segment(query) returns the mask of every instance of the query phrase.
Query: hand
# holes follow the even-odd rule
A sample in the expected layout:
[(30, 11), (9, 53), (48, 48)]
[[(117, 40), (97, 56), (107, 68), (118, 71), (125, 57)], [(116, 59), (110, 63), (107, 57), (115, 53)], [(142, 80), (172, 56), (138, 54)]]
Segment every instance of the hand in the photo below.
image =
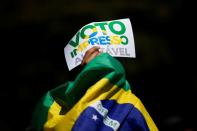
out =
[(96, 46), (94, 47), (93, 47), (86, 51), (85, 55), (84, 56), (82, 61), (81, 66), (83, 66), (88, 63), (94, 58), (102, 52), (99, 51), (100, 47)]

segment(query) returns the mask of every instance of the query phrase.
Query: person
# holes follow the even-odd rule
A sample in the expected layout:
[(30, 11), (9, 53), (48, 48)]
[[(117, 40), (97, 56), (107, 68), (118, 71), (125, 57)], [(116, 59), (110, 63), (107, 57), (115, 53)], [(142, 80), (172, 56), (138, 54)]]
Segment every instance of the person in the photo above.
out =
[(40, 130), (49, 131), (109, 131), (113, 130), (128, 131), (157, 131), (158, 129), (149, 114), (146, 110), (141, 101), (132, 93), (130, 85), (127, 81), (125, 77), (125, 71), (123, 67), (119, 61), (108, 54), (100, 52), (98, 47), (93, 47), (86, 52), (84, 56), (83, 60), (81, 64), (81, 70), (73, 81), (69, 81), (63, 84), (58, 87), (51, 90), (46, 93), (39, 102), (35, 110), (31, 124), (30, 128), (27, 130), (42, 131)]

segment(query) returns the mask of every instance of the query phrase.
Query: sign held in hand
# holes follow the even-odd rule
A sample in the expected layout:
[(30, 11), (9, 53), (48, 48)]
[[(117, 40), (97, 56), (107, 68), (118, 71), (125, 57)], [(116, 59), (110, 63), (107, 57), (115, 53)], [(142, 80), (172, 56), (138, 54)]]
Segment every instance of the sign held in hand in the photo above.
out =
[(68, 69), (71, 70), (81, 64), (84, 55), (87, 50), (94, 46), (98, 46), (100, 47), (102, 52), (104, 52), (108, 53), (112, 56), (117, 57), (126, 57), (135, 58), (135, 47), (134, 42), (133, 33), (130, 21), (127, 17), (127, 19), (122, 19), (109, 21), (97, 22), (93, 22), (82, 27), (76, 34), (69, 42), (64, 49), (65, 59), (66, 57), (66, 62), (68, 66)]

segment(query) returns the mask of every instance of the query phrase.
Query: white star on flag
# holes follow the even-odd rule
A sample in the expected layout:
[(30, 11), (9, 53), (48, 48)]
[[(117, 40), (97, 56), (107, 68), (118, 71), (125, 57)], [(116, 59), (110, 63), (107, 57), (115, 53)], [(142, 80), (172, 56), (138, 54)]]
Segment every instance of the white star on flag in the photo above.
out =
[(94, 115), (93, 113), (92, 118), (95, 122), (98, 118), (97, 115)]

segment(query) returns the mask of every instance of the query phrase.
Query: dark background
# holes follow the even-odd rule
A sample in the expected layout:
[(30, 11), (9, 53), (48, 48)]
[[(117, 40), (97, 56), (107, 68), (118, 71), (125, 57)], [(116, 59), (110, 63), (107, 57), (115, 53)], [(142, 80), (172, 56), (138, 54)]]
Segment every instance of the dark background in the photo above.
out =
[(181, 131), (193, 131), (196, 127), (195, 122), (196, 111), (197, 79), (195, 61), (195, 53), (194, 42), (190, 38), (195, 37), (192, 32), (193, 28), (192, 24), (193, 20), (190, 15), (192, 11), (186, 2), (182, 0), (166, 0), (165, 2), (154, 0), (145, 1), (133, 0), (101, 0), (97, 1), (79, 0), (61, 0), (57, 1), (49, 0), (5, 0), (0, 2), (0, 25), (1, 67), (1, 76), (0, 98), (1, 102), (0, 131), (5, 131), (24, 130), (28, 125), (31, 119), (32, 112), (36, 104), (42, 95), (47, 91), (67, 81), (69, 77), (66, 62), (65, 62), (63, 49), (68, 42), (79, 29), (86, 24), (96, 21), (102, 21), (126, 18), (130, 18), (133, 28), (137, 59), (125, 59), (121, 61), (126, 69), (128, 81), (134, 86), (132, 90), (142, 101), (160, 130), (168, 131), (172, 130)]

